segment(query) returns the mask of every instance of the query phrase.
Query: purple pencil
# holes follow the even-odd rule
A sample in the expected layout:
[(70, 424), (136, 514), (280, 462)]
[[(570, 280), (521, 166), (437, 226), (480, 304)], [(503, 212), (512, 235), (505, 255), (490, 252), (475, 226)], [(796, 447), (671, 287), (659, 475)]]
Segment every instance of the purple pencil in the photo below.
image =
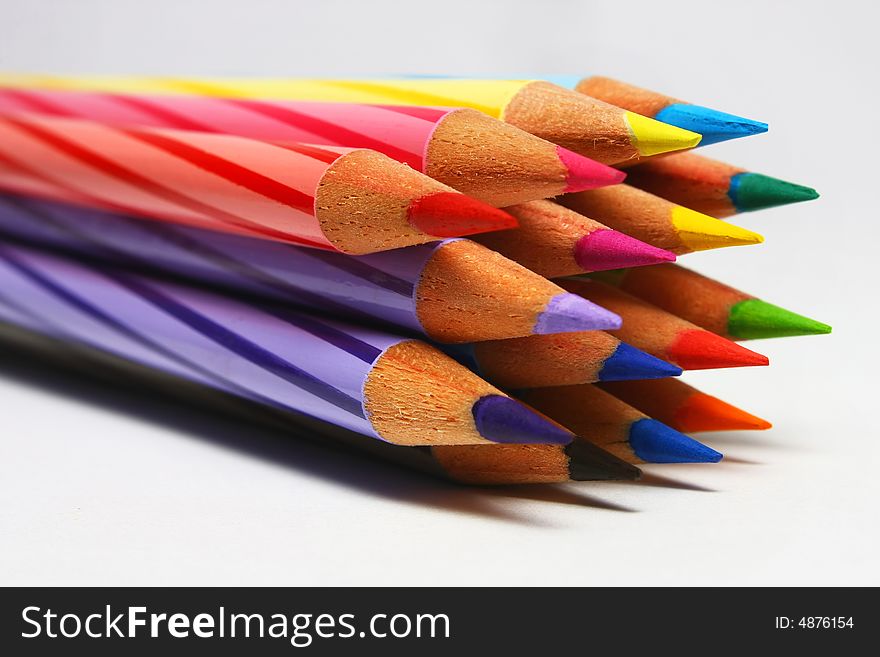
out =
[(282, 307), (237, 300), (103, 266), (86, 264), (0, 241), (0, 319), (55, 338), (82, 343), (139, 364), (274, 407), (294, 410), (383, 441), (406, 445), (514, 443), (568, 444), (574, 435), (507, 396), (431, 346), (419, 341), (317, 318)]
[(620, 328), (620, 318), (485, 247), (468, 240), (456, 239), (364, 256), (355, 257), (269, 241), (175, 225), (53, 202), (6, 194), (0, 195), (0, 233), (127, 266), (136, 266), (169, 272), (218, 286), (339, 315), (386, 322), (446, 343), (475, 342), (533, 335)]

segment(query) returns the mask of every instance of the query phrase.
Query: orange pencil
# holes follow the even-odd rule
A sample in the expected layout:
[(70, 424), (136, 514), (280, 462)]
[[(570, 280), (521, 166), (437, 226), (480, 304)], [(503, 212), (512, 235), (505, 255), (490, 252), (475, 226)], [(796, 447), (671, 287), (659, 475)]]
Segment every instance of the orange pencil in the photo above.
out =
[(682, 432), (732, 431), (737, 430), (763, 430), (771, 428), (771, 423), (734, 406), (716, 397), (706, 394), (679, 380), (664, 379), (660, 380), (605, 382), (598, 385), (604, 390), (646, 414)]

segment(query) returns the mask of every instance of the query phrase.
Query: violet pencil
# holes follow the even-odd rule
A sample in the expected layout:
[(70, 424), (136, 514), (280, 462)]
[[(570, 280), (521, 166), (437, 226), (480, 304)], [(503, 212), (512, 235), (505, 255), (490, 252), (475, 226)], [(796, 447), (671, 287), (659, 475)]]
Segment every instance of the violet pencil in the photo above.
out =
[(374, 330), (318, 318), (282, 307), (238, 300), (104, 266), (79, 262), (7, 243), (0, 243), (0, 320), (53, 337), (97, 348), (121, 358), (276, 408), (300, 412), (373, 438), (404, 445), (527, 443), (568, 444), (574, 435), (504, 394), (434, 348), (422, 342)]
[(293, 246), (279, 242), (153, 221), (61, 203), (0, 194), (0, 233), (41, 246), (47, 246), (121, 265), (168, 273), (231, 290), (360, 320), (379, 321), (443, 342), (472, 342), (560, 332), (618, 328), (620, 318), (483, 246), (467, 240), (455, 239), (358, 257)]

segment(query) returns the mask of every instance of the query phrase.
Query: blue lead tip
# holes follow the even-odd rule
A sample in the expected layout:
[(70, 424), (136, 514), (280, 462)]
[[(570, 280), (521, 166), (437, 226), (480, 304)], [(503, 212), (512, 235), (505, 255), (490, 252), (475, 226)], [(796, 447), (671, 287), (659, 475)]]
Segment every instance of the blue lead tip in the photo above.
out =
[(570, 443), (574, 438), (573, 434), (516, 400), (500, 395), (488, 395), (479, 399), (472, 407), (472, 411), (476, 427), (481, 436), (493, 442), (519, 444), (555, 444), (564, 445)]
[(631, 447), (637, 456), (646, 462), (657, 463), (715, 463), (722, 459), (722, 454), (654, 419), (644, 418), (633, 423), (630, 428), (629, 442)]
[(618, 381), (652, 379), (680, 376), (682, 372), (681, 368), (657, 358), (626, 343), (620, 343), (612, 355), (606, 359), (598, 375), (600, 381)]
[(656, 114), (654, 119), (701, 134), (702, 138), (699, 145), (703, 146), (729, 140), (767, 132), (769, 128), (768, 124), (711, 109), (702, 106), (681, 103), (669, 105)]

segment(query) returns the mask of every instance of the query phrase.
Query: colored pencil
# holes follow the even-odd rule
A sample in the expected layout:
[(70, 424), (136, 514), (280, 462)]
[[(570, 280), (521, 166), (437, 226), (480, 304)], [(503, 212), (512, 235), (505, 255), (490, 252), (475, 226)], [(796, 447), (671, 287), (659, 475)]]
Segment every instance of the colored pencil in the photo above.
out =
[(274, 239), (311, 247), (360, 254), (418, 244), (445, 237), (513, 227), (516, 222), (504, 212), (462, 194), (374, 151), (300, 145), (293, 142), (278, 144), (225, 135), (181, 131), (107, 126), (94, 122), (29, 115), (0, 115), (0, 189), (235, 233)]
[(675, 260), (675, 254), (652, 246), (606, 226), (549, 200), (542, 200), (515, 205), (504, 208), (519, 222), (517, 228), (474, 236), (475, 240), (541, 275), (552, 278), (574, 275), (580, 273), (642, 266)]
[(124, 390), (159, 397), (209, 412), (214, 416), (243, 422), (243, 432), (255, 426), (283, 433), (282, 438), (330, 439), (336, 444), (347, 446), (373, 457), (459, 483), (474, 485), (506, 485), (639, 478), (639, 470), (586, 441), (578, 440), (566, 445), (487, 444), (483, 445), (441, 445), (418, 447), (405, 447), (366, 438), (361, 434), (291, 411), (269, 407), (137, 364), (82, 344), (64, 342), (0, 322), (0, 347), (19, 358), (26, 358), (29, 365), (42, 362), (58, 370), (67, 371), (81, 381), (82, 377), (113, 386), (115, 391)]
[[(768, 128), (767, 124), (687, 102), (610, 78), (599, 76), (593, 76), (574, 81), (571, 87), (579, 92), (623, 108), (687, 130), (699, 133), (702, 137), (699, 145), (704, 146), (724, 141), (766, 132)], [(550, 81), (560, 83), (551, 77)]]
[(698, 211), (720, 218), (731, 216), (738, 213), (758, 210), (816, 199), (820, 196), (814, 189), (761, 174), (750, 172), (738, 167), (691, 153), (682, 153), (654, 160), (629, 168), (627, 182), (631, 185)]
[(559, 282), (563, 288), (580, 295), (620, 315), (623, 320), (622, 328), (611, 332), (618, 338), (656, 357), (675, 364), (686, 370), (765, 365), (770, 364), (767, 358), (637, 298), (612, 286), (593, 280), (567, 279)]
[(450, 79), (202, 79), (130, 77), (61, 77), (30, 75), (2, 75), (0, 85), (68, 90), (85, 90), (135, 94), (194, 94), (210, 96), (388, 105), (463, 107), (475, 109), (549, 141), (606, 164), (615, 164), (648, 156), (692, 147), (699, 143), (699, 134), (660, 122), (543, 81)]
[(589, 330), (619, 327), (620, 319), (481, 245), (462, 239), (453, 239), (358, 257), (297, 247), (284, 243), (181, 226), (43, 200), (0, 194), (0, 232), (8, 237), (101, 260), (116, 265), (179, 276), (228, 290), (251, 294), (344, 317), (393, 325), (442, 342), (467, 342), (548, 333), (558, 330)]
[(741, 430), (763, 430), (771, 428), (771, 423), (734, 406), (716, 397), (706, 394), (679, 380), (664, 379), (666, 380), (644, 381), (609, 382), (599, 384), (603, 389), (643, 412), (682, 432), (730, 431)]
[(292, 409), (377, 439), (405, 445), (517, 443), (568, 444), (574, 436), (501, 392), (424, 342), (365, 328), (317, 318), (282, 307), (237, 300), (103, 266), (69, 260), (6, 243), (0, 246), (0, 319), (54, 337), (83, 343), (133, 361), (271, 406)]
[(625, 178), (625, 173), (574, 153), (472, 109), (424, 108), (287, 101), (271, 101), (183, 95), (133, 95), (45, 90), (36, 88), (0, 88), (0, 113), (29, 113), (91, 120), (107, 124), (139, 126), (229, 134), (264, 141), (292, 141), (317, 145), (372, 149), (401, 162), (465, 194), (499, 207), (619, 183)]
[(742, 340), (831, 333), (830, 326), (771, 304), (679, 265), (665, 264), (647, 268), (627, 269), (596, 274), (596, 278), (707, 330), (732, 340)]
[(560, 203), (577, 212), (656, 247), (670, 251), (678, 255), (715, 248), (762, 243), (763, 237), (756, 233), (695, 211), (624, 183), (604, 190), (600, 189), (567, 195), (561, 198)]
[(579, 436), (588, 440), (630, 463), (692, 463), (719, 462), (723, 455), (661, 422), (648, 416), (612, 395), (592, 385), (573, 386), (536, 389), (518, 392), (517, 397), (569, 428)]
[(570, 385), (600, 381), (639, 379), (679, 376), (682, 370), (676, 366), (652, 356), (621, 341), (608, 333), (600, 331), (586, 331), (475, 343), (461, 348), (451, 348), (448, 352), (486, 379), (503, 388), (511, 389)]

